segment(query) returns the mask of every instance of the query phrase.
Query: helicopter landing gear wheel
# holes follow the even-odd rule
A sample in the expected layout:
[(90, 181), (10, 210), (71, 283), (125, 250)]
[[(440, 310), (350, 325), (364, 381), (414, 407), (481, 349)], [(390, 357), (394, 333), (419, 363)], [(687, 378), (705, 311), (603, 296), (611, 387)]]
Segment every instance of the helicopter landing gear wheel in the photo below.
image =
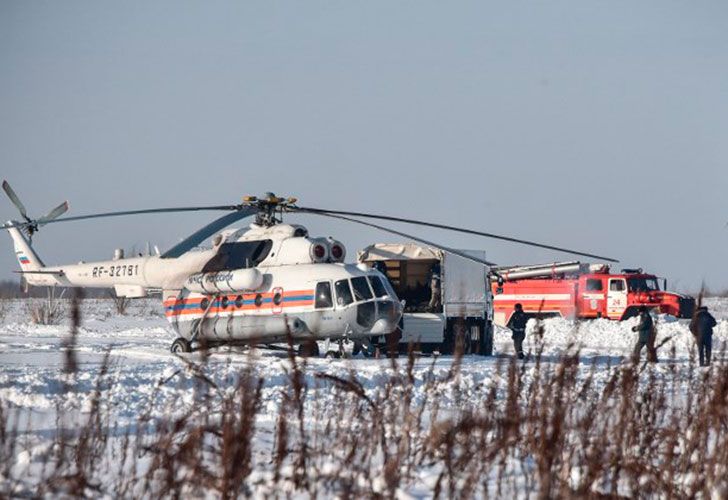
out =
[(301, 357), (314, 357), (314, 358), (319, 356), (319, 349), (318, 345), (316, 341), (310, 340), (312, 341), (307, 341), (300, 344), (299, 343), (297, 355)]
[(172, 344), (170, 350), (171, 352), (176, 354), (185, 353), (189, 353), (192, 351), (191, 347), (190, 342), (183, 338), (179, 336)]

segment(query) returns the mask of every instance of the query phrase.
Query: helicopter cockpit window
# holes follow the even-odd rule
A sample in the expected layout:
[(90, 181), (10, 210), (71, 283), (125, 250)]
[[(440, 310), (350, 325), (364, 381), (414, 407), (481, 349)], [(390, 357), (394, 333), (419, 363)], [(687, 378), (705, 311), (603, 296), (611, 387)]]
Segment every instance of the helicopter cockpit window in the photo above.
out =
[(376, 297), (387, 297), (388, 295), (386, 288), (378, 276), (368, 276), (369, 280), (373, 290)]
[(356, 277), (351, 280), (354, 293), (354, 297), (356, 302), (372, 299), (373, 295), (368, 283), (366, 277), (360, 276), (361, 277)]
[(335, 288), (337, 299), (337, 303), (339, 306), (343, 306), (351, 304), (353, 302), (353, 298), (350, 286), (348, 280), (345, 279), (335, 282)]
[(205, 265), (202, 272), (215, 272), (238, 269), (255, 267), (267, 257), (272, 247), (272, 240), (262, 240), (260, 241), (251, 241), (224, 243), (221, 245), (216, 255), (211, 258)]
[(333, 305), (331, 286), (330, 282), (320, 282), (316, 284), (315, 299), (315, 309), (323, 309), (332, 307)]

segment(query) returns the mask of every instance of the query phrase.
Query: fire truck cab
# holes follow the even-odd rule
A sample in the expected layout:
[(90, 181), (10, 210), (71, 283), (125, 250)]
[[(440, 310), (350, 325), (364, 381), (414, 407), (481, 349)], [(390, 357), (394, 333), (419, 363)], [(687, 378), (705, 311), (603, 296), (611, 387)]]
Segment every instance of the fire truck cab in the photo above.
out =
[[(521, 303), (526, 313), (533, 316), (558, 316), (581, 319), (604, 318), (615, 320), (623, 320), (636, 315), (641, 305), (660, 313), (672, 315), (679, 318), (691, 318), (695, 305), (694, 298), (666, 291), (666, 281), (639, 269), (624, 269), (618, 274), (611, 274), (607, 264), (586, 264), (578, 262), (564, 262), (545, 265), (496, 269), (491, 278), (491, 284), (494, 296), (494, 322), (504, 327), (510, 318), (516, 303)], [(663, 281), (662, 290), (659, 281)]]

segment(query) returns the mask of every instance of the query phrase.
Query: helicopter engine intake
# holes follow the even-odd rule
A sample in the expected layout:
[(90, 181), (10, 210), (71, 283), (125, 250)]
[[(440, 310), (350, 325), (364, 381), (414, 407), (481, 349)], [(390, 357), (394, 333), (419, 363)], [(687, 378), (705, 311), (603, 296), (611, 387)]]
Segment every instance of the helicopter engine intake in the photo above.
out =
[(185, 288), (192, 292), (209, 294), (224, 293), (233, 293), (247, 291), (254, 291), (262, 286), (264, 279), (263, 275), (257, 268), (249, 268), (230, 271), (226, 271), (192, 274), (186, 281)]

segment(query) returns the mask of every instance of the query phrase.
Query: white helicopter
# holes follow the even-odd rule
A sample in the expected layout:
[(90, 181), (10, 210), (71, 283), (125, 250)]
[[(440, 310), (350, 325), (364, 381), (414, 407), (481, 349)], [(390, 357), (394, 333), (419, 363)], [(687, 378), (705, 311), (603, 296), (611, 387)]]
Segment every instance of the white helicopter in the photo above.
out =
[[(171, 346), (172, 352), (189, 352), (202, 346), (206, 348), (226, 344), (270, 344), (288, 342), (298, 344), (299, 355), (318, 356), (317, 340), (353, 340), (357, 346), (366, 345), (371, 336), (395, 335), (403, 308), (388, 280), (378, 271), (363, 264), (345, 264), (346, 250), (342, 243), (332, 238), (310, 237), (305, 226), (282, 223), (282, 213), (299, 213), (331, 217), (371, 227), (434, 247), (487, 266), (493, 264), (457, 250), (353, 217), (380, 219), (446, 229), (607, 260), (612, 259), (543, 244), (451, 226), (389, 216), (301, 207), (296, 205), (296, 198), (280, 198), (269, 192), (263, 197), (245, 197), (242, 204), (199, 207), (162, 208), (112, 212), (60, 218), (69, 208), (66, 201), (41, 218), (31, 220), (22, 203), (6, 180), (2, 187), (25, 221), (9, 221), (1, 227), (10, 233), (23, 276), (29, 285), (100, 288), (113, 288), (119, 297), (145, 297), (150, 290), (161, 290), (166, 317), (179, 336)], [(45, 266), (31, 245), (33, 235), (44, 224), (117, 216), (206, 210), (230, 212), (202, 228), (160, 255), (125, 258), (117, 254), (114, 260), (54, 266)], [(222, 231), (230, 225), (252, 215), (256, 218), (248, 230)], [(212, 249), (198, 250), (198, 246), (213, 235)]]

